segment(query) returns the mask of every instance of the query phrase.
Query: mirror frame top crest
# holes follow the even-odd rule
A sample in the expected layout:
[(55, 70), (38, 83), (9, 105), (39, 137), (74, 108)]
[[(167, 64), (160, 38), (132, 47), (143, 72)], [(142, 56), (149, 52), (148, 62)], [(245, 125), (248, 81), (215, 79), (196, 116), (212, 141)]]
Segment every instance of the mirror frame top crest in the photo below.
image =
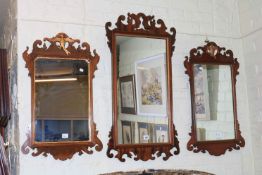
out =
[[(91, 154), (94, 152), (89, 148), (95, 147), (95, 151), (101, 151), (103, 147), (102, 143), (98, 137), (98, 132), (96, 129), (96, 125), (93, 119), (93, 91), (92, 82), (94, 77), (94, 73), (97, 68), (98, 63), (100, 58), (95, 49), (91, 54), (89, 43), (84, 42), (80, 45), (80, 40), (70, 38), (67, 34), (63, 33), (58, 33), (55, 37), (49, 38), (44, 38), (43, 41), (37, 39), (33, 44), (33, 48), (31, 53), (28, 53), (29, 47), (23, 52), (23, 58), (29, 71), (29, 75), (31, 78), (31, 121), (31, 130), (27, 134), (27, 139), (20, 150), (25, 154), (29, 154), (30, 149), (35, 150), (32, 154), (32, 156), (37, 156), (43, 153), (44, 157), (50, 154), (56, 159), (62, 160), (71, 159), (76, 152), (80, 155), (84, 153)], [(77, 60), (85, 60), (88, 64), (88, 98), (88, 106), (89, 136), (89, 140), (83, 141), (50, 142), (36, 142), (34, 138), (35, 138), (35, 104), (35, 62), (38, 58), (45, 59)]]
[[(113, 104), (112, 102), (113, 118), (113, 124), (111, 130), (109, 134), (109, 139), (107, 153), (108, 158), (118, 158), (121, 162), (125, 162), (124, 154), (131, 159), (134, 154), (134, 160), (141, 160), (145, 161), (149, 160), (153, 160), (157, 157), (160, 157), (164, 152), (163, 160), (167, 160), (171, 156), (174, 154), (179, 154), (180, 150), (179, 146), (179, 142), (177, 138), (177, 132), (173, 123), (173, 116), (172, 89), (172, 68), (171, 59), (175, 46), (174, 47), (176, 31), (174, 27), (170, 29), (171, 34), (167, 32), (167, 28), (164, 23), (162, 19), (155, 20), (154, 16), (147, 16), (142, 13), (135, 14), (131, 13), (127, 13), (127, 17), (123, 15), (119, 16), (117, 21), (115, 24), (117, 28), (110, 29), (112, 25), (112, 22), (107, 22), (105, 26), (106, 31), (106, 35), (108, 39), (108, 45), (110, 49), (112, 56), (112, 96)], [(138, 37), (143, 38), (147, 38), (164, 39), (166, 44), (166, 56), (167, 88), (167, 112), (169, 124), (169, 142), (165, 143), (157, 143), (135, 144), (118, 144), (117, 137), (118, 139), (117, 126), (118, 112), (117, 85), (118, 63), (116, 49), (116, 36)], [(118, 153), (115, 155), (110, 151), (115, 150)], [(176, 150), (172, 153), (171, 151), (175, 146)]]
[[(184, 65), (186, 69), (185, 73), (189, 76), (190, 89), (191, 95), (191, 104), (192, 122), (191, 133), (188, 133), (191, 137), (187, 144), (187, 149), (196, 153), (200, 152), (200, 151), (204, 153), (208, 151), (210, 155), (219, 156), (225, 154), (226, 150), (231, 151), (234, 149), (238, 150), (245, 145), (245, 141), (241, 134), (239, 123), (237, 117), (237, 112), (236, 89), (236, 76), (240, 73), (238, 72), (239, 64), (236, 57), (235, 59), (231, 50), (226, 50), (226, 48), (218, 46), (215, 42), (206, 41), (207, 44), (201, 47), (194, 48), (190, 50), (190, 56), (185, 57)], [(195, 105), (194, 107), (195, 102), (194, 81), (194, 72), (193, 68), (194, 64), (229, 65), (231, 70), (232, 97), (233, 101), (234, 132), (235, 138), (233, 139), (217, 140), (197, 141), (197, 133), (195, 111)]]

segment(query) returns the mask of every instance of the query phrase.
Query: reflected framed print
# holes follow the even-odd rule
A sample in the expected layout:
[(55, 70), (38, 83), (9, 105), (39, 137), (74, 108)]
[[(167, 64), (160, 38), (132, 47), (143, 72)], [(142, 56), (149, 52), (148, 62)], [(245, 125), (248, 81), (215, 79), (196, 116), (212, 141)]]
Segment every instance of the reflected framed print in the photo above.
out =
[(209, 99), (208, 81), (207, 74), (207, 69), (206, 65), (196, 64), (194, 66), (194, 79), (195, 85), (194, 83), (195, 99), (195, 113), (196, 119), (201, 120), (210, 120), (210, 116)]
[(155, 133), (155, 142), (158, 143), (167, 143), (168, 141), (168, 125), (164, 124), (156, 124), (154, 125)]
[(134, 135), (133, 122), (129, 121), (121, 121), (122, 127), (122, 143), (125, 144), (130, 144), (134, 142)]
[(130, 114), (134, 114), (134, 116), (137, 112), (136, 107), (136, 97), (135, 80), (135, 75), (127, 75), (129, 76), (124, 76), (119, 78), (120, 83), (120, 87), (121, 103), (121, 113)]
[(160, 54), (154, 56), (143, 59), (136, 62), (135, 63), (136, 83), (137, 97), (138, 115), (152, 116), (156, 116), (167, 117), (166, 96), (166, 79), (165, 58), (165, 54)]
[(139, 122), (138, 123), (138, 127), (139, 139), (139, 143), (152, 143), (153, 141), (153, 125), (149, 123)]

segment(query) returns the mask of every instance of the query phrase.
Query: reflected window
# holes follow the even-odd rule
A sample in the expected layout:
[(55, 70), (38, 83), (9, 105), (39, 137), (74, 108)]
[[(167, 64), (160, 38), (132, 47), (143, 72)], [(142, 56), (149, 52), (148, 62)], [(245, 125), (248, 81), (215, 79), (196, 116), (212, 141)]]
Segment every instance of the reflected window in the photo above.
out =
[(35, 62), (35, 128), (36, 132), (35, 136), (35, 140), (41, 142), (75, 141), (85, 141), (89, 140), (88, 113), (88, 63), (84, 60), (76, 60), (54, 59), (39, 58)]

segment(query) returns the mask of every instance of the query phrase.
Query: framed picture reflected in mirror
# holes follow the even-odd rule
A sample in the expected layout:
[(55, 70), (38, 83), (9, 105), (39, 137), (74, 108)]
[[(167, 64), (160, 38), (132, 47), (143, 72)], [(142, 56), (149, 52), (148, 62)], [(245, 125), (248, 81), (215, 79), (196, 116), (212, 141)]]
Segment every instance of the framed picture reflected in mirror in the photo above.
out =
[(136, 94), (135, 83), (135, 75), (128, 75), (119, 78), (120, 88), (121, 106), (121, 113), (130, 114), (136, 114), (137, 112)]
[(166, 77), (165, 58), (165, 54), (160, 54), (148, 57), (135, 62), (136, 84), (137, 93), (138, 115), (155, 116), (160, 116), (165, 117), (167, 116), (166, 107)]

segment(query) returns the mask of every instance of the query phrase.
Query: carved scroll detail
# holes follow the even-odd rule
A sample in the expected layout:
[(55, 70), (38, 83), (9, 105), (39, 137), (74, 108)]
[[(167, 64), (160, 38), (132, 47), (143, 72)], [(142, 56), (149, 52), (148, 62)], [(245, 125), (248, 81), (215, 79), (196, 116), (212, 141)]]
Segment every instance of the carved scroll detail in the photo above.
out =
[(123, 15), (119, 16), (117, 22), (115, 23), (116, 27), (112, 30), (109, 28), (113, 25), (112, 24), (111, 22), (107, 22), (105, 26), (106, 30), (106, 35), (108, 39), (108, 45), (112, 53), (112, 41), (113, 33), (117, 33), (124, 32), (132, 34), (138, 34), (148, 36), (158, 36), (167, 37), (168, 39), (169, 44), (170, 48), (170, 56), (171, 58), (175, 48), (174, 44), (175, 42), (176, 31), (174, 27), (170, 28), (170, 32), (173, 34), (169, 34), (166, 30), (168, 29), (162, 19), (155, 20), (154, 16), (146, 16), (145, 14), (141, 13), (135, 14), (131, 13), (127, 13), (127, 18)]
[[(168, 145), (160, 145), (156, 146), (156, 145), (151, 146), (139, 145), (130, 145), (130, 147), (126, 147), (124, 148), (120, 146), (118, 147), (114, 147), (114, 140), (112, 136), (113, 131), (113, 127), (112, 126), (109, 136), (110, 139), (108, 143), (107, 156), (110, 158), (114, 158), (112, 157), (118, 158), (121, 162), (125, 162), (125, 160), (122, 156), (127, 155), (127, 157), (132, 158), (132, 154), (134, 154), (135, 155), (134, 160), (136, 161), (141, 160), (145, 161), (149, 160), (153, 160), (157, 157), (161, 157), (164, 153), (163, 160), (168, 160), (170, 156), (176, 155), (180, 153), (179, 142), (176, 136), (177, 136), (177, 132), (174, 128), (174, 135), (175, 149), (176, 149), (172, 154), (171, 150), (174, 146), (170, 144)], [(113, 150), (117, 151), (117, 153), (114, 157), (114, 154), (110, 152)]]
[[(84, 59), (90, 62), (94, 62), (94, 67), (96, 71), (97, 67), (96, 67), (100, 57), (99, 56), (96, 52), (96, 50), (93, 51), (93, 56), (90, 50), (90, 47), (88, 43), (84, 42), (80, 45), (80, 41), (81, 40), (69, 38), (67, 34), (63, 33), (58, 33), (55, 37), (49, 38), (45, 37), (43, 41), (39, 40), (36, 40), (33, 44), (33, 49), (31, 53), (30, 54), (28, 53), (29, 47), (25, 48), (27, 49), (23, 52), (23, 59), (24, 59), (26, 63), (26, 67), (27, 67), (29, 71), (29, 75), (31, 75), (33, 70), (33, 66), (34, 60), (38, 57), (53, 57), (68, 58), (73, 58)], [(48, 42), (49, 46), (47, 47)]]

